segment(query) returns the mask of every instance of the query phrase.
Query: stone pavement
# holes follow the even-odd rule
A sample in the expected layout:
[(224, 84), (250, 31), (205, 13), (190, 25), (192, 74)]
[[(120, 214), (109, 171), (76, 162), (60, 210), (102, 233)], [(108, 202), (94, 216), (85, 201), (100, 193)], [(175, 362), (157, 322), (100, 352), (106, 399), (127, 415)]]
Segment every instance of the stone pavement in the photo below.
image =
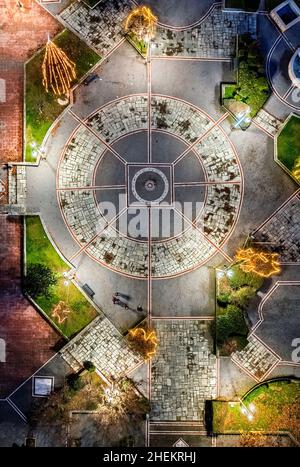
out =
[(298, 263), (300, 258), (300, 199), (299, 195), (296, 195), (286, 204), (265, 224), (254, 233), (254, 241), (260, 243), (265, 249), (279, 253), (280, 261), (284, 263)]
[(265, 379), (270, 372), (276, 365), (280, 360), (277, 356), (266, 347), (255, 335), (251, 335), (248, 339), (248, 344), (243, 350), (238, 352), (234, 352), (231, 357), (232, 361), (242, 368), (248, 374), (252, 375), (257, 381), (261, 381)]
[(0, 398), (6, 396), (27, 378), (31, 375), (55, 353), (54, 349), (61, 338), (45, 320), (31, 305), (23, 296), (21, 290), (21, 274), (22, 240), (22, 220), (19, 218), (0, 216), (0, 338), (6, 342), (6, 362), (0, 363)]
[[(158, 26), (156, 37), (152, 44), (156, 46), (152, 49), (153, 55), (162, 56), (173, 56), (211, 58), (233, 58), (236, 48), (236, 34), (250, 33), (254, 38), (256, 34), (256, 15), (241, 13), (222, 12), (221, 6), (217, 5), (205, 19), (196, 27), (182, 31), (174, 31), (162, 26)], [(99, 3), (95, 8), (91, 9), (81, 2), (74, 2), (57, 16), (60, 21), (79, 35), (85, 42), (104, 56), (112, 50), (124, 36), (124, 24), (126, 16), (135, 5), (128, 0), (118, 0), (110, 1), (106, 0)]]
[(252, 120), (256, 123), (264, 130), (269, 134), (274, 137), (279, 131), (281, 126), (282, 126), (283, 122), (269, 113), (265, 110), (261, 109), (258, 113)]
[(223, 12), (221, 6), (216, 6), (208, 16), (197, 26), (191, 29), (180, 31), (176, 31), (159, 26), (154, 41), (155, 46), (152, 50), (152, 56), (172, 56), (196, 58), (230, 58), (234, 57), (236, 50), (236, 35), (248, 33), (252, 36), (256, 38), (256, 15), (248, 14), (242, 12), (238, 13)]
[(150, 421), (203, 421), (205, 400), (216, 397), (217, 374), (216, 365), (216, 357), (212, 353), (212, 343), (209, 334), (210, 322), (195, 320), (162, 320), (152, 320), (152, 324), (156, 331), (159, 344), (157, 353), (152, 362), (151, 399), (151, 406)]
[(90, 46), (98, 51), (101, 56), (105, 56), (123, 37), (124, 26), (124, 22), (133, 5), (129, 0), (105, 0), (100, 2), (95, 8), (91, 9), (82, 2), (74, 2), (63, 11), (58, 17), (66, 26), (75, 32)]
[(26, 202), (26, 170), (25, 166), (18, 165), (12, 167), (8, 172), (8, 186), (9, 204), (15, 204), (22, 208), (25, 208)]
[[(95, 171), (106, 174), (102, 179), (107, 184), (108, 174), (106, 163), (104, 142), (112, 145), (123, 136), (139, 131), (146, 131), (148, 126), (148, 100), (146, 95), (133, 95), (111, 102), (86, 119), (83, 125), (79, 126), (66, 147), (61, 159), (58, 171), (60, 205), (67, 225), (70, 231), (88, 255), (110, 268), (134, 276), (148, 277), (148, 243), (119, 235), (118, 226), (114, 225), (105, 228), (105, 221), (96, 204), (96, 191), (83, 189), (95, 185)], [(214, 122), (210, 117), (200, 110), (179, 99), (153, 95), (151, 103), (151, 128), (178, 137), (188, 145), (195, 143), (194, 151), (205, 172), (205, 182), (210, 183), (207, 188), (203, 211), (195, 223), (197, 229), (188, 226), (188, 230), (176, 238), (152, 243), (152, 277), (163, 277), (175, 275), (194, 268), (205, 262), (216, 250), (211, 241), (217, 246), (221, 245), (229, 234), (238, 216), (242, 195), (241, 183), (242, 177), (237, 156), (226, 135)], [(118, 162), (115, 170), (110, 169), (109, 176), (111, 187), (124, 183), (124, 166), (117, 161), (112, 153), (110, 163)], [(180, 162), (180, 181), (184, 180), (185, 166), (185, 157)], [(166, 162), (171, 155), (161, 153), (158, 162)], [(114, 195), (110, 195), (109, 201), (115, 202)], [(207, 239), (197, 230), (203, 232)], [(196, 141), (203, 136), (202, 141)], [(193, 201), (198, 201), (197, 196)]]
[(143, 362), (142, 357), (130, 348), (125, 338), (120, 334), (109, 320), (102, 315), (98, 317), (80, 333), (68, 344), (62, 350), (60, 354), (76, 372), (86, 360), (93, 362), (97, 369), (109, 380), (118, 379)]

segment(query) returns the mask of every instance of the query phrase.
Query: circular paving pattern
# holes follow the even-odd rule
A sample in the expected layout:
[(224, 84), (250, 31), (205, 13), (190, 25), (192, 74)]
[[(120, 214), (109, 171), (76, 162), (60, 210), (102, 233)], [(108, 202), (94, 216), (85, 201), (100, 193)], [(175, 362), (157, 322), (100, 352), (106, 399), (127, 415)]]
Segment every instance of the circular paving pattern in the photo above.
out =
[(169, 184), (167, 178), (163, 172), (155, 167), (149, 168), (144, 168), (135, 173), (134, 177), (132, 179), (132, 184), (131, 188), (134, 195), (137, 200), (142, 204), (150, 205), (156, 204), (160, 204), (166, 197), (169, 190)]
[[(57, 176), (57, 193), (62, 215), (70, 233), (79, 246), (79, 254), (86, 254), (101, 264), (120, 273), (140, 278), (147, 278), (151, 266), (151, 277), (164, 278), (185, 273), (202, 265), (219, 252), (226, 256), (222, 251), (222, 247), (228, 239), (238, 218), (243, 192), (243, 183), (241, 169), (235, 149), (221, 127), (203, 111), (181, 100), (162, 95), (152, 95), (150, 108), (147, 95), (131, 95), (112, 102), (97, 110), (78, 126), (71, 136), (60, 158)], [(148, 114), (151, 114), (151, 128), (148, 127)]]

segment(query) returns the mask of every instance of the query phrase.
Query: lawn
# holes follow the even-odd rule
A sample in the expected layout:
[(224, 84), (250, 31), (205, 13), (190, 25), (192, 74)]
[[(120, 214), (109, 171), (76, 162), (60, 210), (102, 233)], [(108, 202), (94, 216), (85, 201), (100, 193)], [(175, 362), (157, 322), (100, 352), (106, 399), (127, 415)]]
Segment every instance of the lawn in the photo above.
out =
[(258, 8), (260, 3), (260, 0), (226, 0), (225, 3), (225, 7), (228, 8), (232, 8), (239, 9), (247, 11), (257, 11)]
[[(61, 258), (53, 247), (46, 234), (39, 216), (28, 216), (26, 219), (26, 257), (27, 265), (39, 263), (45, 264), (49, 267), (57, 274), (58, 282), (52, 289), (49, 297), (42, 296), (35, 299), (37, 303), (47, 315), (51, 321), (53, 321), (66, 337), (70, 338), (77, 333), (96, 317), (97, 312), (73, 283), (69, 281), (69, 285), (65, 285), (65, 280), (62, 274), (70, 268)], [(54, 310), (60, 303), (62, 309), (67, 310), (66, 319), (60, 324), (58, 318), (52, 316)]]
[[(51, 125), (64, 109), (64, 106), (59, 105), (55, 96), (51, 93), (46, 93), (42, 83), (42, 73), (41, 69), (44, 56), (44, 49), (41, 49), (26, 65), (26, 94), (25, 98), (26, 110), (26, 137), (25, 160), (29, 162), (35, 161), (36, 157), (32, 154), (34, 149), (32, 146), (40, 147), (47, 131)], [(73, 84), (74, 85), (102, 58), (92, 50), (83, 42), (79, 38), (69, 31), (65, 30), (54, 39), (55, 44), (61, 48), (67, 55), (70, 59), (76, 63), (76, 71), (77, 77)]]
[(297, 380), (286, 380), (282, 381), (272, 381), (268, 383), (264, 383), (253, 390), (243, 400), (244, 406), (249, 410), (250, 403), (254, 408), (252, 421), (249, 421), (246, 415), (241, 410), (241, 406), (238, 402), (233, 404), (226, 401), (213, 401), (213, 429), (214, 433), (262, 431), (290, 431), (298, 439), (300, 435), (300, 382)]
[(283, 129), (278, 137), (277, 144), (278, 160), (284, 165), (291, 171), (294, 169), (295, 163), (297, 159), (300, 159), (300, 118), (293, 115)]

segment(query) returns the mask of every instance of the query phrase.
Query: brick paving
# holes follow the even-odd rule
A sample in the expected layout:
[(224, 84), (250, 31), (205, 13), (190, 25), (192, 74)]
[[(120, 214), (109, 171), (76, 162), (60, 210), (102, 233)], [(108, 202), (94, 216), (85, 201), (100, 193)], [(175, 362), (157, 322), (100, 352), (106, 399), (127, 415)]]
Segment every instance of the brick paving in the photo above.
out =
[(60, 341), (60, 337), (38, 313), (23, 296), (21, 292), (21, 258), (22, 246), (21, 242), (22, 222), (21, 218), (8, 218), (0, 215), (0, 337), (6, 341), (6, 363), (0, 363), (0, 397), (6, 396), (35, 371), (55, 353), (53, 347)]
[(22, 158), (22, 137), (23, 125), (22, 121), (23, 115), (23, 64), (36, 50), (45, 44), (48, 32), (52, 37), (60, 28), (59, 23), (47, 13), (33, 0), (21, 0), (25, 10), (21, 12), (17, 6), (15, 0), (5, 0), (5, 2), (0, 2), (0, 78), (6, 80), (6, 103), (0, 103), (0, 161), (20, 161)]
[(210, 323), (194, 320), (153, 320), (152, 325), (156, 330), (159, 344), (157, 353), (152, 362), (151, 399), (151, 407), (150, 420), (155, 421), (203, 421), (205, 400), (216, 397), (217, 374), (216, 365), (216, 357), (212, 352), (212, 343), (209, 334)]

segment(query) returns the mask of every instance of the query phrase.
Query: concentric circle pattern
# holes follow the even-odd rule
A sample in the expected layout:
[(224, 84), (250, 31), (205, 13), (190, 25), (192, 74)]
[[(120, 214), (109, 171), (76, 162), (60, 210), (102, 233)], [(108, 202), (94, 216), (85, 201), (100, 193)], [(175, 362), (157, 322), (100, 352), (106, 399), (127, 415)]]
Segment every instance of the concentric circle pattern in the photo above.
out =
[(147, 205), (158, 204), (162, 202), (165, 198), (169, 190), (169, 183), (165, 174), (160, 170), (154, 167), (149, 168), (143, 168), (138, 171), (134, 176), (132, 180), (132, 184), (131, 188), (133, 193), (136, 198), (141, 204), (146, 203)]
[[(243, 184), (239, 161), (234, 148), (220, 125), (199, 109), (179, 99), (158, 95), (152, 95), (150, 108), (151, 128), (148, 127), (149, 108), (147, 95), (132, 95), (112, 102), (99, 109), (80, 124), (70, 138), (61, 156), (57, 176), (57, 191), (62, 214), (70, 232), (82, 251), (101, 264), (123, 274), (146, 279), (151, 268), (151, 277), (156, 278), (169, 277), (187, 272), (202, 265), (221, 249), (236, 223), (242, 198)], [(161, 150), (155, 158), (151, 159), (151, 148), (146, 148), (143, 154), (133, 156), (121, 152), (120, 142), (138, 137), (142, 140), (149, 132), (158, 142), (164, 138), (170, 140), (170, 150)], [(139, 209), (145, 232), (135, 236), (123, 227), (130, 223), (130, 213), (136, 203), (140, 203)], [(163, 217), (171, 219), (169, 233), (161, 223)], [(103, 203), (114, 205), (115, 211), (108, 213), (103, 207)], [(192, 207), (192, 214), (178, 207), (184, 203)], [(149, 263), (149, 248), (151, 248), (151, 265)], [(155, 229), (158, 217), (159, 234)], [(174, 152), (177, 143), (179, 150)]]

